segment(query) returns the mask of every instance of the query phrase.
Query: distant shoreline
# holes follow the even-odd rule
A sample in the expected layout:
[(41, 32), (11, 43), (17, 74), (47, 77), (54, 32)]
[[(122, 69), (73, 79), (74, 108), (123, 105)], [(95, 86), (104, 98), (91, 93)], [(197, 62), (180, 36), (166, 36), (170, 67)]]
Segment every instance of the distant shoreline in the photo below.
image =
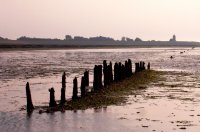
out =
[(156, 48), (163, 47), (161, 48), (170, 47), (200, 47), (200, 42), (174, 41), (175, 42), (167, 41), (142, 41), (138, 42), (134, 41), (133, 42), (109, 41), (102, 41), (104, 40), (96, 41), (73, 41), (57, 40), (53, 40), (51, 41), (47, 40), (43, 41), (29, 40), (25, 41), (17, 40), (1, 40), (0, 43), (0, 50), (24, 50), (51, 49), (85, 49), (108, 48)]
[(159, 45), (155, 46), (154, 44), (154, 46), (144, 45), (138, 46), (140, 45), (106, 45), (98, 46), (100, 45), (95, 46), (97, 45), (91, 46), (92, 45), (76, 46), (53, 46), (55, 45), (49, 46), (34, 45), (18, 46), (15, 45), (11, 46), (4, 46), (0, 45), (0, 51), (6, 51), (23, 50), (55, 50), (53, 49), (58, 50), (60, 50), (67, 49), (65, 50), (69, 49), (67, 50), (74, 49), (106, 49), (104, 48), (108, 49), (112, 49), (125, 48), (168, 48), (172, 47), (177, 48), (189, 48), (200, 47), (200, 46), (194, 46), (190, 45), (178, 46), (179, 45), (171, 46), (166, 46), (168, 45), (163, 46)]
[(61, 40), (61, 39), (41, 38), (32, 38), (24, 36), (21, 37), (16, 40), (12, 40), (3, 38), (0, 37), (0, 50), (7, 50), (24, 49), (28, 50), (37, 49), (84, 49), (88, 48), (92, 49), (101, 48), (142, 48), (161, 47), (200, 47), (200, 42), (186, 41), (178, 41), (177, 42), (175, 34), (169, 41), (158, 41), (154, 40), (148, 41), (144, 41), (138, 37), (135, 39), (124, 37), (123, 36), (121, 40), (114, 40), (113, 38), (100, 36), (87, 38), (80, 36), (76, 36), (72, 37), (71, 35), (67, 35), (66, 34), (65, 39)]

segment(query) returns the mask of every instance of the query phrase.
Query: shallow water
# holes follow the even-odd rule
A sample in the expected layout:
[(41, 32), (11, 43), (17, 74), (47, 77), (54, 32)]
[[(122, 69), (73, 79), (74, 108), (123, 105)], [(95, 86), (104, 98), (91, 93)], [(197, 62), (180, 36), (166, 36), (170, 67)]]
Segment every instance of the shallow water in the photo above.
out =
[[(138, 131), (142, 132), (151, 131), (196, 131), (200, 128), (199, 124), (200, 120), (200, 108), (199, 104), (200, 98), (200, 78), (198, 77), (200, 70), (200, 48), (138, 48), (134, 49), (131, 48), (127, 49), (93, 49), (59, 50), (44, 50), (22, 51), (0, 51), (0, 109), (0, 130), (7, 131), (78, 131), (82, 132), (103, 131)], [(62, 72), (65, 71), (67, 75), (67, 98), (71, 98), (72, 90), (72, 80), (75, 76), (79, 77), (79, 86), (80, 84), (80, 79), (85, 69), (90, 69), (90, 80), (92, 84), (92, 71), (95, 64), (101, 64), (104, 59), (114, 62), (119, 61), (123, 62), (129, 58), (134, 62), (142, 60), (146, 62), (151, 62), (151, 68), (157, 70), (170, 71), (165, 77), (165, 81), (161, 80), (157, 83), (153, 83), (144, 90), (135, 91), (136, 96), (130, 96), (128, 104), (121, 106), (111, 106), (100, 109), (91, 109), (83, 111), (65, 111), (65, 113), (57, 112), (53, 114), (38, 114), (37, 110), (29, 117), (25, 111), (20, 111), (20, 109), (25, 107), (26, 103), (25, 92), (25, 84), (29, 80), (34, 105), (48, 105), (49, 97), (48, 89), (54, 86), (56, 99), (60, 99), (61, 78)], [(175, 58), (170, 59), (170, 55)]]

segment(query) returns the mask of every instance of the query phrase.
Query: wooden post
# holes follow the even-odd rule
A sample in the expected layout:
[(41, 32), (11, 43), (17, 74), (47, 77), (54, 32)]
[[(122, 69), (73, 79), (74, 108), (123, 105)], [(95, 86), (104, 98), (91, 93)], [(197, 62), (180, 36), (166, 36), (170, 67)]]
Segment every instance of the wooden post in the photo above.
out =
[(143, 60), (143, 70), (147, 69), (145, 67), (145, 62)]
[(118, 71), (118, 79), (121, 80), (122, 80), (122, 64), (123, 63), (119, 62), (118, 69), (119, 73)]
[(65, 93), (65, 88), (61, 88), (61, 97), (60, 104), (62, 105), (66, 102)]
[(149, 61), (147, 66), (148, 70), (150, 70), (150, 63)]
[(78, 86), (77, 82), (77, 78), (75, 77), (73, 81), (73, 94), (72, 99), (74, 100), (78, 98), (77, 93), (78, 95), (78, 88), (77, 84)]
[(113, 81), (112, 72), (112, 63), (110, 61), (110, 63), (107, 67), (107, 74), (108, 78), (107, 76), (108, 80), (108, 82), (107, 80), (108, 84), (108, 85)]
[(143, 71), (145, 68), (144, 64), (146, 64), (142, 61), (140, 61), (140, 71)]
[(121, 70), (121, 79), (124, 80), (126, 76), (125, 73), (125, 67), (122, 63)]
[(118, 78), (118, 71), (119, 73), (118, 63), (115, 63), (114, 68), (114, 80), (115, 82), (119, 81)]
[(94, 75), (93, 79), (94, 77), (93, 83), (93, 87), (94, 91), (98, 90), (98, 66), (96, 65), (95, 64), (94, 71), (93, 77)]
[(26, 86), (26, 90), (27, 104), (27, 112), (32, 112), (34, 108), (32, 101), (30, 87), (28, 82), (27, 82)]
[(109, 70), (110, 68), (109, 72), (109, 76), (110, 80), (109, 78), (111, 84), (112, 81), (113, 83), (113, 75), (112, 66), (112, 62), (110, 60), (110, 64), (109, 67), (110, 65)]
[(130, 72), (129, 69), (128, 61), (125, 61), (125, 72), (126, 78), (127, 76), (128, 78), (130, 73), (128, 72)]
[(65, 71), (62, 76), (62, 88), (66, 88), (66, 76)]
[(129, 58), (128, 60), (128, 67), (129, 71), (128, 69), (129, 73), (129, 77), (133, 74), (132, 67), (132, 62)]
[(81, 97), (85, 97), (86, 93), (85, 84), (85, 80), (84, 75), (81, 79)]
[(49, 107), (55, 107), (57, 105), (55, 99), (55, 97), (54, 92), (55, 94), (54, 88), (50, 88), (52, 89), (49, 89), (50, 95), (50, 100)]
[(139, 71), (142, 71), (142, 61), (140, 61), (139, 66)]
[(103, 88), (102, 81), (102, 65), (98, 65), (98, 88)]
[(135, 73), (138, 72), (139, 72), (139, 63), (135, 63)]
[(105, 88), (108, 84), (108, 80), (109, 82), (108, 78), (109, 80), (108, 75), (108, 68), (106, 60), (104, 60), (103, 63), (103, 67), (104, 81), (104, 86)]
[(84, 73), (85, 82), (85, 86), (89, 86), (89, 71), (87, 69)]
[(66, 87), (66, 76), (65, 71), (62, 76), (62, 84), (61, 93), (61, 97), (60, 104), (64, 104), (66, 101), (65, 93)]

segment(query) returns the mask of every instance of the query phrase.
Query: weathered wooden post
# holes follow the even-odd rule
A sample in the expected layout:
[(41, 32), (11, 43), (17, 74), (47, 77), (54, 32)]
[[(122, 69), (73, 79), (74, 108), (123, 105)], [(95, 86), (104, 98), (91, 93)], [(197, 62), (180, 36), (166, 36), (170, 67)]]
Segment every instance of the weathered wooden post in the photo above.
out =
[(117, 82), (118, 80), (118, 71), (119, 73), (118, 67), (118, 63), (116, 62), (114, 66), (114, 81)]
[(129, 77), (130, 72), (129, 74), (129, 68), (128, 61), (125, 61), (125, 73), (126, 77)]
[(146, 70), (145, 69), (145, 63), (142, 61), (140, 61), (140, 71)]
[(73, 93), (72, 100), (74, 100), (78, 98), (77, 93), (78, 95), (78, 88), (77, 84), (78, 85), (76, 76), (73, 81)]
[(98, 88), (103, 88), (102, 81), (102, 65), (98, 65)]
[(98, 73), (98, 66), (96, 64), (94, 67), (94, 76), (93, 87), (94, 91), (98, 90), (98, 79), (99, 81), (98, 76), (99, 76)]
[(118, 69), (119, 73), (118, 71), (118, 77), (119, 81), (122, 80), (122, 64), (123, 63), (119, 62)]
[(66, 76), (65, 71), (62, 76), (62, 88), (66, 88)]
[(108, 78), (107, 76), (108, 82), (107, 80), (108, 84), (109, 85), (112, 81), (112, 64), (110, 63), (107, 67), (107, 74)]
[(108, 77), (108, 68), (106, 60), (104, 60), (103, 63), (103, 67), (104, 81), (104, 86), (105, 88), (108, 84), (108, 80), (109, 82)]
[(147, 66), (148, 70), (150, 70), (150, 63), (149, 61)]
[(122, 63), (121, 72), (121, 78), (122, 80), (126, 78), (125, 71), (125, 67)]
[(26, 86), (26, 90), (27, 104), (27, 112), (32, 112), (34, 108), (32, 101), (30, 88), (29, 83), (30, 82), (27, 82)]
[(65, 88), (61, 88), (61, 97), (60, 104), (62, 105), (66, 102), (65, 95)]
[(55, 99), (55, 97), (54, 92), (55, 94), (54, 88), (50, 88), (52, 89), (49, 89), (50, 95), (50, 100), (49, 107), (55, 107), (57, 105)]
[(93, 83), (93, 87), (94, 91), (98, 90), (98, 66), (96, 65), (95, 64), (94, 71), (93, 77), (94, 75), (93, 79), (94, 77)]
[(139, 72), (139, 63), (135, 63), (135, 73), (138, 72)]
[(139, 64), (139, 71), (142, 71), (142, 61), (140, 61)]
[(143, 70), (147, 69), (145, 67), (145, 62), (143, 60)]
[(81, 97), (85, 97), (86, 93), (85, 84), (85, 80), (84, 75), (81, 79)]
[(128, 69), (129, 73), (129, 77), (133, 74), (132, 69), (132, 63), (130, 59), (128, 59), (128, 67), (129, 71)]
[(62, 84), (61, 93), (61, 97), (60, 104), (64, 104), (66, 101), (65, 95), (66, 85), (66, 76), (65, 71), (62, 76)]
[(87, 69), (84, 73), (85, 82), (85, 86), (89, 86), (89, 71)]
[(109, 70), (110, 68), (109, 73), (109, 78), (110, 82), (113, 82), (113, 75), (112, 66), (112, 62), (110, 60), (110, 64), (109, 67), (110, 65)]

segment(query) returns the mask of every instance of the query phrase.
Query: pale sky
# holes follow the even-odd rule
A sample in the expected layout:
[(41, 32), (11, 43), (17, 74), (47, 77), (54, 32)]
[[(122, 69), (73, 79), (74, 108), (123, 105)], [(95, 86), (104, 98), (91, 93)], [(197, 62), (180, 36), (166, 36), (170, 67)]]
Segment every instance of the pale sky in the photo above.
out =
[(178, 40), (187, 40), (200, 41), (200, 0), (0, 0), (0, 36), (15, 39), (21, 36), (55, 38), (63, 39), (66, 34), (88, 37), (93, 36), (99, 36), (99, 35), (112, 37), (119, 40), (123, 36), (132, 38), (139, 37), (145, 40), (169, 40), (173, 34), (176, 34)]

